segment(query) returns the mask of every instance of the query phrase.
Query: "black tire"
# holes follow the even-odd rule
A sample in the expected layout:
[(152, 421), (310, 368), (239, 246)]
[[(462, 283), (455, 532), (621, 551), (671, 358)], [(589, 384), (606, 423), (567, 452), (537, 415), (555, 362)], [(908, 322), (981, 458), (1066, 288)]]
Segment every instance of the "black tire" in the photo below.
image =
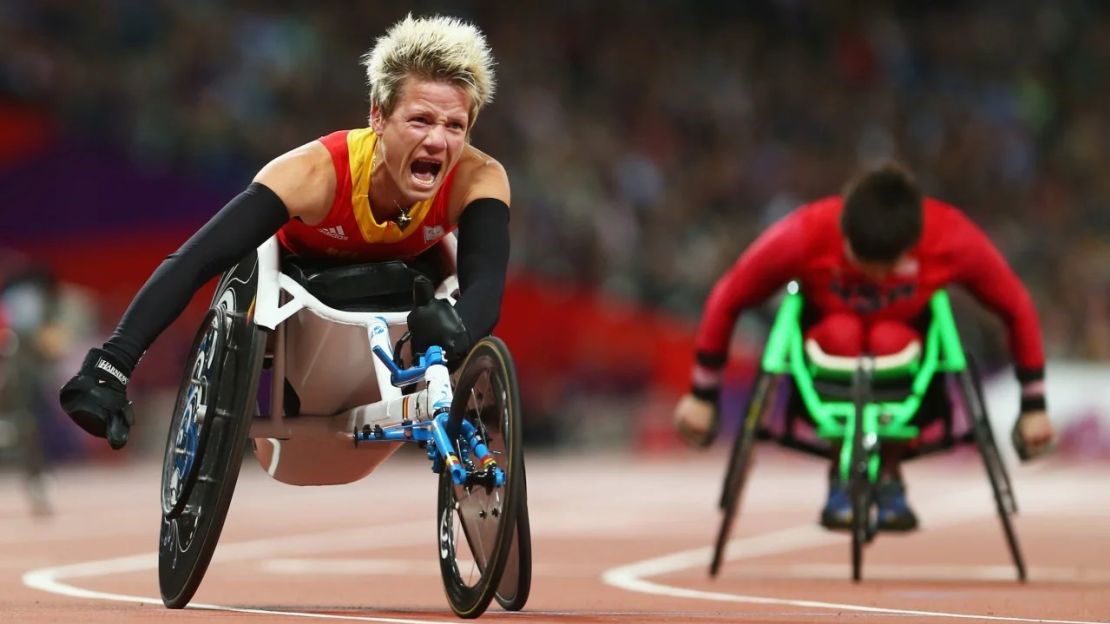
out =
[[(220, 376), (208, 393), (208, 410), (203, 427), (206, 431), (204, 447), (198, 455), (195, 478), (178, 515), (163, 514), (160, 533), (159, 558), (159, 583), (163, 603), (170, 608), (183, 608), (188, 604), (199, 586), (216, 547), (232, 497), (245, 447), (266, 344), (266, 332), (255, 327), (250, 317), (257, 289), (257, 256), (253, 254), (223, 275), (217, 288), (212, 307), (223, 308), (226, 315), (226, 339), (220, 352), (213, 354), (222, 361)], [(180, 400), (173, 416), (173, 423), (180, 421), (183, 404)], [(175, 427), (171, 427), (167, 445), (174, 445)], [(196, 360), (195, 352), (189, 362)]]
[(862, 579), (863, 548), (870, 539), (869, 528), (871, 505), (871, 488), (866, 475), (861, 476), (853, 474), (850, 484), (850, 490), (852, 502), (852, 575), (853, 581), (858, 582)]
[(1016, 512), (1016, 504), (1008, 475), (999, 453), (991, 427), (977, 373), (972, 367), (959, 374), (963, 402), (971, 421), (973, 433), (991, 485), (998, 514), (1019, 581), (1025, 582), (1027, 578), (1025, 563), (1012, 521), (1011, 515)]
[(751, 463), (756, 434), (763, 415), (766, 400), (774, 383), (775, 377), (760, 371), (753, 386), (753, 390), (748, 402), (743, 423), (733, 445), (722, 490), (720, 504), (723, 514), (715, 542), (714, 554), (710, 566), (710, 577), (716, 577), (723, 562), (724, 550), (729, 540)]
[(522, 473), (524, 477), (521, 489), (520, 503), (517, 507), (516, 528), (510, 551), (495, 597), (501, 608), (507, 611), (519, 611), (526, 605), (530, 592), (532, 565), (532, 554), (529, 515), (527, 505), (527, 495), (526, 472), (522, 464)]
[[(441, 574), (450, 606), (459, 617), (476, 618), (484, 612), (497, 591), (510, 554), (514, 536), (518, 536), (517, 517), (524, 500), (521, 495), (523, 484), (523, 452), (521, 440), (520, 404), (514, 367), (507, 347), (498, 338), (486, 337), (476, 344), (462, 366), (454, 392), (449, 431), (458, 431), (458, 425), (464, 417), (476, 426), (505, 476), (503, 486), (482, 485), (456, 486), (446, 468), (440, 473), (437, 512), (437, 524)], [(467, 444), (457, 435), (451, 435), (457, 451), (460, 444)]]
[(849, 481), (849, 489), (852, 505), (852, 528), (851, 533), (852, 575), (853, 581), (858, 582), (862, 579), (863, 548), (870, 540), (873, 534), (871, 526), (871, 511), (873, 499), (873, 489), (868, 472), (868, 454), (864, 446), (862, 426), (864, 410), (869, 398), (869, 391), (871, 380), (868, 371), (861, 369), (854, 376), (852, 384), (852, 395), (855, 406), (851, 453)]

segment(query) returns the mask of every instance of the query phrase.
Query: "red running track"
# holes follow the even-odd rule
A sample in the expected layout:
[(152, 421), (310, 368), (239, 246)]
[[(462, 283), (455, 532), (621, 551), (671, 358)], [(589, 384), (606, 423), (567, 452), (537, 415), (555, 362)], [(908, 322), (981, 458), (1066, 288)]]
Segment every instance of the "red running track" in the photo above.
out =
[[(719, 518), (715, 507), (726, 451), (641, 458), (620, 455), (528, 456), (535, 569), (532, 597), (523, 612), (509, 615), (492, 605), (483, 620), (531, 622), (1110, 622), (1110, 465), (1048, 461), (1039, 465), (1011, 467), (1021, 513), (1015, 522), (1031, 573), (1028, 584), (1017, 584), (980, 461), (967, 453), (916, 462), (907, 467), (909, 491), (924, 528), (906, 536), (881, 535), (865, 552), (864, 583), (851, 584), (848, 535), (824, 532), (814, 522), (823, 494), (823, 466), (807, 458), (761, 446), (727, 561), (718, 580), (707, 578), (708, 550)], [(344, 486), (299, 488), (272, 481), (250, 460), (245, 465), (219, 548), (194, 602), (210, 609), (165, 610), (158, 599), (156, 559), (160, 465), (145, 462), (114, 468), (69, 468), (53, 475), (51, 493), (56, 513), (45, 519), (31, 518), (16, 474), (0, 474), (0, 621), (122, 623), (160, 621), (231, 622), (437, 622), (454, 620), (441, 588), (435, 550), (435, 478), (416, 452), (399, 454), (362, 482)]]

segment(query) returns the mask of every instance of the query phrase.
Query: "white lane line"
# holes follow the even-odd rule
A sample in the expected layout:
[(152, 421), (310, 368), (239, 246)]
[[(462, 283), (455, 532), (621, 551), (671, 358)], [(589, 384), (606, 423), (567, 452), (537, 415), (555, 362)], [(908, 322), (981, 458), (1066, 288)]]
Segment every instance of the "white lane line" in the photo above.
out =
[[(660, 596), (749, 604), (849, 611), (864, 613), (1010, 622), (1023, 622), (1049, 624), (1104, 624), (1096, 621), (1013, 617), (874, 607), (864, 605), (795, 599), (788, 599), (704, 591), (671, 586), (643, 580), (643, 577), (661, 573), (669, 567), (673, 570), (704, 564), (708, 549), (697, 549), (635, 564), (612, 569), (606, 572), (602, 578), (607, 584), (630, 591)], [(669, 565), (664, 565), (660, 559), (669, 559)], [(686, 560), (682, 561), (682, 555), (686, 555)]]
[[(953, 582), (988, 581), (1014, 581), (1016, 577), (1015, 567), (1010, 565), (898, 565), (867, 564), (866, 571), (868, 580), (928, 581)], [(730, 570), (729, 578), (813, 580), (843, 580), (851, 576), (849, 563), (837, 564), (810, 563), (806, 564), (765, 565), (746, 565), (739, 569)], [(1110, 570), (1095, 570), (1073, 567), (1027, 567), (1028, 578), (1032, 581), (1084, 584), (1110, 584)]]
[[(368, 527), (324, 534), (307, 534), (226, 544), (219, 547), (215, 561), (248, 559), (273, 554), (315, 553), (350, 549), (353, 543), (362, 548), (389, 547), (431, 540), (421, 522), (406, 522), (384, 526)], [(158, 555), (152, 553), (31, 570), (22, 576), (23, 585), (37, 590), (76, 598), (144, 604), (161, 605), (161, 598), (96, 591), (82, 588), (62, 581), (69, 579), (97, 577), (157, 569)], [(192, 602), (187, 608), (232, 612), (323, 619), (375, 622), (391, 624), (441, 624), (442, 620), (429, 620), (331, 614), (246, 608)], [(367, 540), (370, 535), (380, 537), (388, 534), (389, 540)], [(415, 534), (418, 526), (420, 537)]]
[(266, 440), (270, 442), (272, 446), (272, 451), (270, 464), (266, 470), (267, 474), (272, 477), (276, 472), (279, 464), (281, 453), (281, 441), (276, 438), (266, 438)]
[[(1013, 622), (1037, 622), (1047, 624), (1103, 624), (1095, 621), (1013, 617), (875, 607), (864, 605), (714, 592), (677, 587), (644, 580), (646, 578), (706, 565), (712, 554), (712, 548), (704, 547), (679, 552), (611, 569), (603, 573), (603, 581), (609, 585), (634, 592), (681, 598), (750, 604), (850, 611), (868, 613)], [(821, 544), (828, 540), (819, 540), (812, 532), (821, 530), (809, 525), (733, 541), (729, 548), (730, 552), (740, 551), (743, 556), (730, 558), (744, 558), (802, 549)]]
[[(780, 598), (695, 590), (645, 580), (646, 578), (703, 566), (707, 567), (712, 555), (712, 547), (702, 547), (678, 552), (610, 569), (603, 573), (602, 579), (605, 584), (634, 592), (681, 598), (751, 604), (839, 610), (866, 613), (1013, 622), (1037, 622), (1047, 624), (1106, 624), (1098, 621), (1031, 618), (912, 610), (798, 599)], [(806, 525), (730, 541), (725, 552), (725, 560), (748, 559), (765, 555), (807, 549), (835, 542), (843, 543), (844, 535), (834, 535), (814, 525)], [(980, 504), (971, 501), (982, 497), (983, 487), (974, 487), (963, 491), (945, 494), (943, 499), (930, 501), (932, 507), (948, 510), (942, 517), (931, 518), (930, 528), (955, 525), (983, 516), (982, 511), (976, 511)], [(1065, 476), (1071, 471), (1064, 470), (1057, 474)]]

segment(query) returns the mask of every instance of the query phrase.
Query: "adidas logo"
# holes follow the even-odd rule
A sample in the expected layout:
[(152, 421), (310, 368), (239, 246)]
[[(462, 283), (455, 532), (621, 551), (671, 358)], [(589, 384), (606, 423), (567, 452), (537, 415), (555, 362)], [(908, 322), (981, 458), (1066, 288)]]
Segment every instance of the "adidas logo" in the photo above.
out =
[(101, 357), (96, 364), (96, 368), (103, 370), (117, 379), (122, 385), (126, 387), (128, 383), (128, 377), (111, 364)]
[(348, 237), (344, 231), (342, 226), (322, 228), (317, 228), (317, 231), (325, 235), (338, 240), (348, 240)]

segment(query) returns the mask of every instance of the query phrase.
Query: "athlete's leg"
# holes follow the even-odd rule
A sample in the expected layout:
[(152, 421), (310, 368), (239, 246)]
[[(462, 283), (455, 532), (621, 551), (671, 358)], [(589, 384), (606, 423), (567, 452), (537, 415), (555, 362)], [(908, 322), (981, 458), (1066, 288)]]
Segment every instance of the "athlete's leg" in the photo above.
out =
[[(881, 471), (877, 494), (879, 528), (885, 530), (912, 530), (917, 527), (918, 521), (906, 498), (905, 489), (900, 467), (907, 450), (906, 445), (887, 442), (883, 444), (881, 451)], [(891, 357), (919, 350), (921, 342), (918, 334), (910, 325), (903, 322), (886, 320), (873, 323), (866, 332), (867, 349), (877, 357)]]
[[(862, 320), (856, 315), (845, 313), (835, 313), (826, 316), (809, 328), (805, 335), (807, 343), (814, 341), (823, 353), (835, 357), (857, 357), (862, 354), (864, 346), (864, 328)], [(838, 475), (839, 449), (834, 447), (831, 457), (828, 476), (828, 494), (820, 516), (820, 523), (828, 529), (850, 529), (852, 521), (852, 507), (847, 484)]]
[(834, 356), (845, 357), (857, 357), (863, 352), (864, 342), (864, 326), (862, 321), (857, 315), (839, 312), (826, 315), (805, 331), (805, 341), (815, 341), (824, 353)]

